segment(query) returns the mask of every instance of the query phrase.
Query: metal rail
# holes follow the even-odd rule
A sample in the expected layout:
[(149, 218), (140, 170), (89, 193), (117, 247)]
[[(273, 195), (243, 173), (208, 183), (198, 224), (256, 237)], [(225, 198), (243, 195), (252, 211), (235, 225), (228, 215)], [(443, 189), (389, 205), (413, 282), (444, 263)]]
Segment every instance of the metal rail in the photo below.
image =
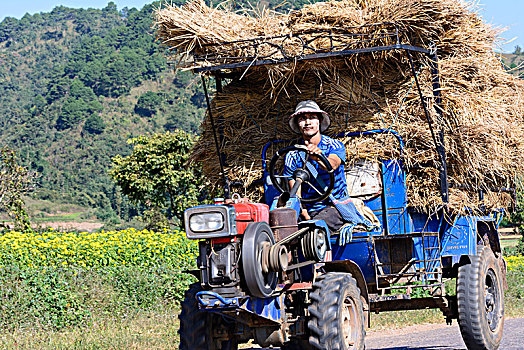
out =
[(382, 46), (375, 47), (345, 50), (296, 56), (291, 59), (290, 58), (272, 59), (256, 59), (246, 62), (232, 63), (213, 66), (202, 67), (194, 68), (194, 72), (200, 73), (201, 72), (213, 72), (223, 70), (227, 70), (239, 68), (244, 68), (263, 65), (271, 65), (280, 64), (292, 61), (299, 61), (349, 56), (351, 55), (384, 51), (395, 50), (404, 50), (428, 54), (429, 50), (416, 46), (401, 44), (396, 44), (392, 45)]

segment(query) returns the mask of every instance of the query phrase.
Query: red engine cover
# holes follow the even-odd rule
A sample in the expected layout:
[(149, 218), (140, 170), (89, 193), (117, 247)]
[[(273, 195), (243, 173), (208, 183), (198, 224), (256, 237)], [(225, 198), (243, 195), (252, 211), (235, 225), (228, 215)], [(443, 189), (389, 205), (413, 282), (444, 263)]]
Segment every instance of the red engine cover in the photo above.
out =
[(238, 234), (243, 234), (249, 223), (254, 222), (261, 222), (263, 221), (269, 223), (269, 209), (268, 205), (259, 203), (237, 203), (233, 205), (235, 209), (235, 214), (237, 226), (237, 230)]

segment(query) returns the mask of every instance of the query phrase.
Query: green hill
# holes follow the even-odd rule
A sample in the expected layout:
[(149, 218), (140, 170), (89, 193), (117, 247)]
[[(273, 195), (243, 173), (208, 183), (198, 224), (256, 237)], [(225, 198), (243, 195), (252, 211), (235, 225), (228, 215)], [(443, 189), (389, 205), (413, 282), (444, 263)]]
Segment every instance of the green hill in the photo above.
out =
[[(132, 151), (127, 139), (144, 134), (179, 129), (196, 134), (205, 111), (205, 100), (199, 85), (199, 79), (188, 72), (175, 74), (162, 49), (154, 39), (152, 25), (154, 7), (161, 5), (159, 1), (145, 6), (141, 10), (125, 8), (119, 10), (112, 1), (103, 9), (72, 9), (60, 5), (49, 13), (29, 14), (20, 19), (5, 18), (0, 24), (0, 143), (15, 149), (25, 166), (38, 173), (38, 190), (31, 194), (32, 199), (57, 204), (73, 204), (95, 209), (98, 218), (105, 220), (119, 216), (127, 220), (137, 212), (121, 195), (108, 175), (112, 157), (118, 154), (127, 155)], [(260, 2), (240, 0), (226, 6), (245, 7), (269, 6), (284, 11), (301, 6), (311, 1), (302, 0), (283, 3), (273, 0)], [(176, 0), (172, 4), (183, 4), (185, 0)]]
[(504, 64), (506, 69), (512, 74), (517, 76), (521, 78), (524, 78), (524, 53), (518, 52), (517, 53), (509, 54), (503, 54), (502, 56), (502, 60)]
[(98, 209), (98, 215), (104, 219), (117, 213), (125, 216), (133, 213), (119, 194), (108, 175), (111, 157), (120, 154), (128, 154), (131, 149), (126, 140), (138, 135), (178, 128), (195, 134), (203, 114), (203, 97), (191, 73), (174, 74), (158, 44), (154, 40), (151, 30), (153, 5), (147, 5), (141, 10), (123, 8), (120, 12), (112, 2), (104, 9), (72, 9), (60, 6), (49, 13), (27, 15), (20, 19), (6, 18), (0, 24), (0, 142), (17, 150), (23, 164), (39, 174), (38, 189), (32, 196), (54, 202), (73, 203)]

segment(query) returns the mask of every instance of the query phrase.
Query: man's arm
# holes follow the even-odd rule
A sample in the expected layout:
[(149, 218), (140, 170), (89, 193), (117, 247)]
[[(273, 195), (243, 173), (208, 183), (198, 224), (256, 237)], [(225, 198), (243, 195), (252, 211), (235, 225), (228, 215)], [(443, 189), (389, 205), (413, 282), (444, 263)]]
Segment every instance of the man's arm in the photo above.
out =
[[(319, 160), (317, 156), (318, 155), (322, 154), (322, 152), (318, 146), (311, 143), (307, 141), (305, 141), (305, 145), (306, 145), (310, 154), (311, 159), (317, 161), (321, 169), (325, 170), (326, 171), (327, 170), (323, 163), (319, 162)], [(334, 171), (335, 170), (342, 164), (342, 161), (338, 155), (334, 154), (327, 155), (327, 159)]]
[[(305, 220), (310, 220), (311, 218), (306, 209), (304, 208), (303, 208), (300, 214)], [(295, 183), (295, 182), (294, 178), (287, 181), (289, 181), (289, 185), (292, 189)], [(301, 187), (299, 187), (297, 192), (296, 194), (300, 199), (301, 197)]]

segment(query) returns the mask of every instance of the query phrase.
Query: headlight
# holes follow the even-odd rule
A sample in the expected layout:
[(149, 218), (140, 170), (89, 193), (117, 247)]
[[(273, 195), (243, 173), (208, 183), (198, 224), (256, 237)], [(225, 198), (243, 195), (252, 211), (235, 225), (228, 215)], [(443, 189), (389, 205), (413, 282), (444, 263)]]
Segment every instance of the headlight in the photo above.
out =
[(222, 213), (218, 212), (210, 212), (206, 213), (196, 213), (190, 216), (189, 221), (189, 227), (191, 231), (196, 232), (210, 232), (219, 230), (223, 229), (224, 225), (224, 218)]
[(231, 236), (237, 234), (237, 230), (235, 218), (235, 210), (233, 206), (223, 205), (205, 205), (187, 209), (184, 214), (186, 234), (189, 239), (202, 239)]

